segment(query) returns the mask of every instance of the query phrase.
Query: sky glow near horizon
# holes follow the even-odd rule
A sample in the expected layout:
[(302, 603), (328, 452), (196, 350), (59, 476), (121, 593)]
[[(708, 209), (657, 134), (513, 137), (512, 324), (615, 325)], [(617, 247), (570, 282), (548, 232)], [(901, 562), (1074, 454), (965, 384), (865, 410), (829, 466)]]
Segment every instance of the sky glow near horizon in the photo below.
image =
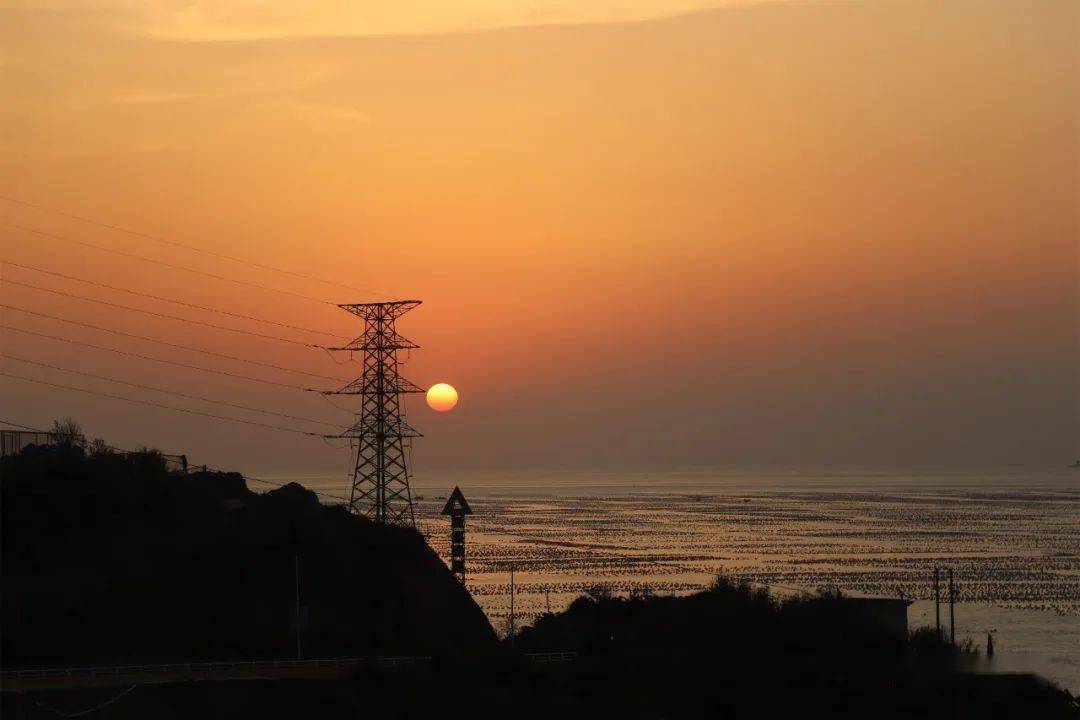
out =
[[(409, 401), (409, 422), (424, 434), (413, 454), (418, 467), (655, 466), (725, 463), (1065, 463), (1080, 453), (1080, 202), (1080, 78), (1076, 3), (969, 2), (721, 3), (706, 11), (677, 1), (604, 3), (404, 3), (382, 16), (362, 9), (343, 16), (335, 4), (175, 3), (19, 3), (0, 10), (0, 193), (201, 247), (355, 285), (362, 293), (286, 277), (1, 202), (0, 220), (340, 303), (415, 296), (425, 303), (399, 320), (399, 331), (419, 343), (402, 372), (423, 387), (446, 377), (469, 399), (449, 414)], [(90, 397), (0, 377), (5, 419), (41, 426), (68, 414), (119, 446), (155, 445), (209, 464), (253, 472), (339, 470), (345, 456), (316, 440)], [(4, 260), (347, 336), (359, 332), (354, 318), (332, 307), (145, 264), (0, 225)], [(306, 393), (157, 365), (2, 330), (3, 353), (87, 372), (348, 425), (349, 415)], [(3, 283), (2, 303), (340, 378), (350, 372), (320, 351), (173, 322)], [(5, 310), (2, 324), (307, 386), (331, 382), (242, 366)], [(7, 266), (4, 279), (275, 334), (280, 331)], [(5, 360), (3, 372), (258, 420), (269, 419)], [(288, 331), (306, 343), (327, 337)]]

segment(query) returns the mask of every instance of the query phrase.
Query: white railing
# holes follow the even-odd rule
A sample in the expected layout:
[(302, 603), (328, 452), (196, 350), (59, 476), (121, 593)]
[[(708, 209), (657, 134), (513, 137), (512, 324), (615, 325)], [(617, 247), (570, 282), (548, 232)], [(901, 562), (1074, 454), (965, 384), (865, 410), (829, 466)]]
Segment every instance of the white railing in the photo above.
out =
[[(62, 678), (89, 678), (140, 675), (174, 675), (178, 676), (207, 675), (215, 673), (244, 672), (251, 673), (263, 670), (284, 669), (312, 670), (327, 669), (347, 669), (373, 665), (385, 668), (412, 667), (429, 664), (432, 658), (428, 656), (393, 656), (372, 658), (342, 658), (299, 660), (272, 660), (224, 661), (134, 665), (35, 669), (17, 670), (0, 672), (0, 680), (20, 680)], [(572, 651), (529, 653), (523, 654), (526, 659), (539, 664), (570, 662), (577, 658), (577, 653)]]
[(140, 674), (204, 674), (234, 671), (255, 671), (267, 669), (341, 669), (375, 664), (380, 667), (411, 667), (430, 663), (431, 658), (427, 656), (399, 656), (395, 657), (357, 658), (297, 660), (239, 661), (226, 661), (68, 668), (32, 669), (0, 672), (0, 679), (24, 679), (78, 677), (103, 677)]
[(542, 664), (547, 663), (557, 663), (574, 661), (577, 657), (577, 653), (573, 651), (564, 651), (561, 652), (526, 653), (524, 657), (536, 663)]

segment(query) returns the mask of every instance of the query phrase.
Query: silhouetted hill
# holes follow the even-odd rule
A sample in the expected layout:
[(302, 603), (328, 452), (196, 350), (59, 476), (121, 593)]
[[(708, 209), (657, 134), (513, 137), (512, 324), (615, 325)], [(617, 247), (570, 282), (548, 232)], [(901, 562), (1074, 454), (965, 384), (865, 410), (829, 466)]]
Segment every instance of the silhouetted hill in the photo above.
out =
[(891, 631), (881, 621), (861, 611), (863, 601), (838, 595), (802, 596), (780, 601), (763, 588), (735, 584), (720, 577), (709, 590), (686, 596), (613, 597), (600, 591), (577, 599), (563, 614), (541, 616), (533, 626), (524, 628), (515, 640), (519, 648), (534, 651), (576, 650), (581, 653), (669, 652), (716, 654), (717, 648), (737, 648), (739, 662), (755, 656), (803, 654), (895, 662), (907, 653), (906, 638)]
[(1032, 675), (980, 675), (963, 672), (965, 651), (953, 648), (932, 631), (913, 634), (919, 642), (909, 643), (868, 612), (863, 601), (834, 594), (778, 600), (767, 592), (719, 579), (711, 589), (685, 597), (616, 598), (600, 592), (576, 600), (564, 613), (544, 615), (515, 638), (515, 647), (522, 651), (576, 650), (580, 660), (547, 688), (547, 702), (565, 702), (566, 714), (573, 715), (583, 704), (596, 707), (599, 698), (607, 716), (772, 718), (813, 717), (872, 718), (1078, 718), (1080, 710), (1069, 694)]
[(291, 624), (296, 593), (294, 551), (300, 551), (301, 605), (309, 608), (310, 623), (302, 635), (304, 655), (313, 657), (433, 653), (494, 643), (494, 633), (481, 610), (416, 531), (376, 525), (336, 507), (321, 507), (315, 495), (295, 483), (262, 495), (249, 492), (241, 475), (224, 473), (168, 474), (156, 453), (85, 455), (78, 447), (35, 447), (0, 461), (0, 496), (2, 516), (3, 658), (5, 670), (29, 667), (225, 659), (295, 657), (296, 647)]

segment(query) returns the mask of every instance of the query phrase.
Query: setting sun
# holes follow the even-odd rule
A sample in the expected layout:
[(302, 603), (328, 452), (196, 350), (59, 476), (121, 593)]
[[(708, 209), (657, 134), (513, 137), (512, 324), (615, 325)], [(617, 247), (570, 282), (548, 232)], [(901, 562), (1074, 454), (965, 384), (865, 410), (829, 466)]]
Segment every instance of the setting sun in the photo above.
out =
[(444, 383), (439, 383), (434, 385), (427, 391), (426, 398), (427, 404), (434, 410), (441, 412), (449, 411), (455, 407), (458, 401), (458, 395), (456, 390), (451, 385)]

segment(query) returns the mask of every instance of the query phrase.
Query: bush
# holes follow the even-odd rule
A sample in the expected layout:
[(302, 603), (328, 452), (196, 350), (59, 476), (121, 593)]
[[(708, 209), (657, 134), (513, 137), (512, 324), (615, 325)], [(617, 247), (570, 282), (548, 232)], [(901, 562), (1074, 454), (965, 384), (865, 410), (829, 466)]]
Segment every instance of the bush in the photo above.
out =
[(925, 626), (912, 630), (909, 634), (909, 648), (914, 655), (926, 658), (949, 658), (964, 655), (979, 655), (979, 650), (972, 640), (968, 639), (956, 645), (951, 644), (943, 632), (939, 632), (932, 627)]

